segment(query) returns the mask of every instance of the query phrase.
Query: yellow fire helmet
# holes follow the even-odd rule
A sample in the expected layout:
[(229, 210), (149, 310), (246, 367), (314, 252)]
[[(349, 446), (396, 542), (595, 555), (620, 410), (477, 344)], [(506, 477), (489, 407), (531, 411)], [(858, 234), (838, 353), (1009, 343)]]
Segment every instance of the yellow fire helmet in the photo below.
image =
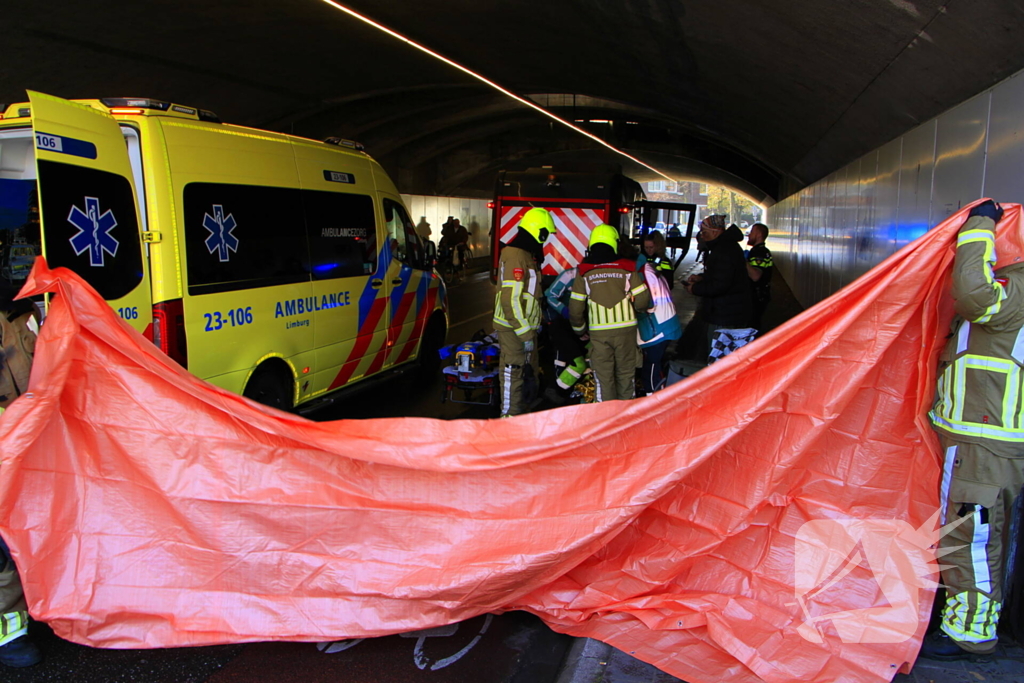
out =
[(522, 228), (535, 238), (540, 243), (544, 243), (547, 239), (549, 235), (557, 232), (553, 219), (549, 211), (543, 208), (536, 207), (526, 211), (518, 226)]
[(597, 244), (605, 244), (617, 251), (618, 247), (619, 233), (614, 227), (606, 224), (600, 224), (592, 229), (589, 241), (589, 247), (592, 248)]

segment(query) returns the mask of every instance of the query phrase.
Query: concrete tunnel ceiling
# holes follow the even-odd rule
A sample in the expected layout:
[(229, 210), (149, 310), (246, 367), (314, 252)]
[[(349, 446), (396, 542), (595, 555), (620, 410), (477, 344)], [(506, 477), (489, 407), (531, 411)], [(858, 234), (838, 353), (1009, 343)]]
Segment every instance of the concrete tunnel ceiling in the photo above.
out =
[[(1024, 4), (1005, 0), (591, 0), (492, 2), (348, 1), (347, 6), (452, 59), (568, 120), (611, 121), (579, 125), (671, 176), (726, 185), (769, 205), (1024, 68)], [(212, 109), (225, 121), (319, 138), (338, 136), (361, 140), (407, 193), (486, 197), (491, 193), (497, 170), (553, 163), (620, 163), (636, 180), (655, 180), (658, 176), (475, 80), (319, 0), (145, 0), (133, 3), (109, 0), (42, 0), (4, 8), (0, 102), (24, 101), (26, 88), (65, 97), (146, 96)]]

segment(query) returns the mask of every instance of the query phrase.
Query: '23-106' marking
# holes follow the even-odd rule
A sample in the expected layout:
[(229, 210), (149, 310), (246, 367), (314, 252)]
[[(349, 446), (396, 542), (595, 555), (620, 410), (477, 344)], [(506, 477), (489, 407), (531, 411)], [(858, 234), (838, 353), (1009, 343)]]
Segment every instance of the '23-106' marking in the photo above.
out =
[(206, 321), (205, 331), (217, 331), (227, 326), (233, 327), (251, 324), (253, 320), (252, 306), (244, 308), (230, 309), (225, 316), (221, 312), (205, 313), (203, 314)]

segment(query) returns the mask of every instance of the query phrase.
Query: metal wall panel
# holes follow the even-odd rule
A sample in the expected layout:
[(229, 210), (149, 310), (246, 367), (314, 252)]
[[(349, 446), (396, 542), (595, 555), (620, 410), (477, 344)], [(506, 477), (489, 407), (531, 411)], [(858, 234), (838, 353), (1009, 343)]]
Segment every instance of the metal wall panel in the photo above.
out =
[(825, 276), (823, 283), (825, 291), (835, 291), (841, 287), (842, 254), (837, 252), (837, 245), (848, 230), (849, 218), (851, 185), (850, 181), (851, 167), (847, 166), (837, 172), (832, 217), (827, 233), (823, 237), (821, 245), (822, 253), (821, 263), (825, 270)]
[(1024, 74), (1019, 74), (997, 85), (992, 94), (986, 165), (985, 182), (980, 195), (993, 198), (1001, 202), (1024, 203)]
[(903, 139), (901, 138), (891, 142), (879, 149), (875, 193), (874, 230), (876, 253), (875, 263), (880, 262), (896, 251), (896, 238), (898, 209), (900, 198), (900, 169)]
[(985, 151), (991, 94), (986, 92), (940, 115), (937, 120), (936, 155), (929, 227), (941, 222), (965, 205), (981, 197), (982, 180), (985, 174)]
[(932, 120), (903, 136), (903, 151), (900, 169), (900, 201), (898, 209), (897, 240), (897, 248), (904, 246), (926, 232), (932, 225), (930, 220), (932, 184), (935, 154), (936, 121)]
[(848, 231), (850, 222), (849, 215), (852, 202), (851, 194), (852, 190), (850, 178), (852, 169), (849, 165), (837, 172), (831, 224), (822, 242), (822, 263), (825, 269), (824, 287), (830, 291), (834, 291), (841, 287), (841, 275), (843, 256), (839, 247)]
[(861, 158), (857, 199), (856, 224), (852, 245), (850, 266), (844, 279), (844, 285), (854, 281), (870, 268), (870, 264), (877, 256), (875, 225), (875, 199), (878, 165), (878, 152), (874, 151)]
[(858, 276), (870, 269), (874, 264), (888, 256), (888, 232), (880, 218), (883, 213), (880, 197), (885, 187), (885, 179), (882, 172), (882, 150), (880, 149), (871, 155), (873, 168), (871, 169), (870, 178), (869, 209), (864, 217), (864, 229), (868, 237), (870, 248), (870, 252), (866, 259), (867, 263), (863, 263)]

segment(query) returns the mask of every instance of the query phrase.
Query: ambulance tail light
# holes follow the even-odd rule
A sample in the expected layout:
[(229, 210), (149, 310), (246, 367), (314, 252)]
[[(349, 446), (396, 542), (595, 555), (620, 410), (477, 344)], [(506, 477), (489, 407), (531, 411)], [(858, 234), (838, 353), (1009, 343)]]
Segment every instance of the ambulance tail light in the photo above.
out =
[(187, 368), (187, 343), (185, 334), (183, 304), (182, 298), (154, 304), (153, 309), (153, 343), (163, 352), (182, 366)]

